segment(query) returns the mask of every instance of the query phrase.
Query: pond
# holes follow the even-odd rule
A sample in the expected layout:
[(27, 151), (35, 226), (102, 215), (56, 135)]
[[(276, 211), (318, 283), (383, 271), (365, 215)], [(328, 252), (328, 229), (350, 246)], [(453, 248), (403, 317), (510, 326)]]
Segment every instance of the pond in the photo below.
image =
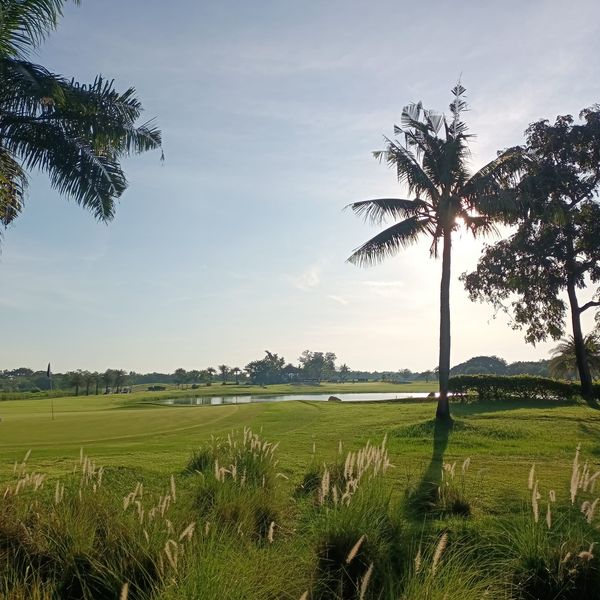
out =
[(231, 396), (215, 396), (174, 398), (161, 400), (161, 404), (188, 406), (244, 404), (266, 402), (279, 402), (305, 400), (314, 401), (327, 401), (332, 395), (344, 402), (375, 402), (411, 399), (429, 399), (431, 392), (411, 392), (396, 393), (352, 393), (330, 394), (293, 394), (275, 395), (259, 394)]

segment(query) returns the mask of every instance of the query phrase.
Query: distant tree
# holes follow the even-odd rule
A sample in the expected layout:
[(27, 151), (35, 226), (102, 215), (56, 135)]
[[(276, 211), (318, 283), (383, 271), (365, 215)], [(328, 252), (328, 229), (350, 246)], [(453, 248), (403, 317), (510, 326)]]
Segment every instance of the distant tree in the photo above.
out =
[(308, 379), (316, 380), (320, 382), (323, 379), (329, 379), (335, 372), (335, 365), (336, 355), (332, 352), (313, 352), (309, 350), (305, 350), (299, 358), (299, 362), (304, 376)]
[[(571, 336), (563, 341), (555, 348), (551, 351), (552, 357), (549, 364), (550, 375), (557, 378), (571, 379), (577, 376), (578, 372), (575, 339)], [(591, 375), (600, 376), (600, 337), (596, 334), (590, 334), (584, 337), (584, 342), (586, 350), (586, 357)]]
[(430, 379), (434, 376), (434, 374), (432, 370), (427, 370), (423, 372), (422, 375), (425, 379), (426, 383), (428, 383)]
[(228, 373), (229, 375), (230, 370), (228, 366), (223, 364), (218, 366), (218, 369), (221, 375), (222, 379), (222, 384), (226, 386), (227, 378)]
[(182, 368), (179, 368), (174, 371), (173, 378), (176, 384), (180, 387), (187, 382), (188, 378), (188, 374), (186, 370)]
[(406, 381), (410, 380), (412, 378), (413, 374), (409, 369), (402, 369), (397, 372), (399, 376), (402, 380)]
[[(507, 239), (486, 248), (475, 271), (462, 277), (471, 299), (491, 301), (496, 310), (504, 310), (512, 315), (514, 328), (525, 328), (525, 340), (531, 343), (560, 338), (565, 333), (565, 316), (569, 311), (582, 393), (586, 399), (593, 401), (592, 380), (581, 323), (581, 315), (586, 311), (600, 306), (600, 300), (593, 300), (580, 304), (577, 292), (590, 283), (600, 283), (600, 207), (597, 196), (600, 186), (600, 105), (580, 112), (584, 123), (576, 124), (570, 115), (558, 117), (553, 125), (546, 121), (535, 122), (526, 130), (526, 144), (518, 149), (521, 157), (523, 175), (516, 189), (518, 196), (513, 219), (517, 227), (516, 232)], [(568, 309), (562, 295), (565, 291), (568, 299)]]
[(97, 372), (93, 372), (92, 375), (92, 380), (95, 385), (95, 395), (99, 395), (99, 383), (100, 385), (101, 375)]
[(83, 382), (83, 378), (82, 371), (78, 370), (67, 373), (68, 377), (69, 385), (75, 388), (75, 395), (78, 396), (79, 394), (79, 389)]
[(231, 373), (235, 376), (235, 385), (239, 385), (239, 376), (241, 372), (241, 369), (238, 367), (234, 367), (231, 369)]
[(201, 372), (198, 370), (189, 370), (187, 374), (187, 380), (195, 384), (199, 382), (201, 378)]
[(216, 372), (215, 368), (210, 367), (205, 370), (205, 372), (207, 376), (207, 384), (208, 386), (212, 385), (212, 383), (213, 377)]
[(66, 0), (3, 0), (0, 4), (0, 225), (7, 226), (22, 212), (27, 191), (29, 170), (40, 170), (48, 175), (52, 186), (60, 193), (67, 194), (101, 221), (108, 222), (113, 218), (116, 202), (128, 186), (121, 164), (122, 159), (130, 155), (161, 147), (161, 133), (150, 123), (135, 125), (143, 109), (132, 87), (121, 94), (116, 91), (112, 80), (97, 76), (92, 83), (82, 84), (51, 72), (30, 60), (48, 34), (56, 28)]
[(442, 242), (442, 273), (440, 291), (439, 395), (436, 418), (440, 420), (450, 420), (448, 385), (450, 366), (450, 291), (452, 234), (463, 225), (475, 235), (494, 232), (493, 219), (511, 198), (506, 191), (513, 171), (511, 151), (504, 153), (474, 174), (469, 174), (467, 166), (470, 136), (462, 117), (467, 107), (464, 97), (465, 89), (460, 83), (452, 89), (451, 118), (430, 110), (424, 110), (421, 103), (407, 105), (403, 110), (401, 119), (402, 127), (395, 126), (394, 132), (400, 139), (393, 140), (386, 138), (386, 149), (375, 153), (376, 157), (386, 161), (396, 172), (399, 181), (406, 184), (408, 192), (414, 199), (401, 199), (387, 198), (357, 202), (350, 205), (354, 212), (379, 225), (390, 219), (396, 222), (355, 250), (348, 260), (356, 265), (365, 266), (380, 262), (424, 236), (431, 237), (430, 255), (438, 257), (438, 245)]
[(102, 374), (101, 378), (104, 385), (105, 390), (105, 394), (109, 394), (109, 389), (112, 387), (114, 379), (114, 374), (115, 374), (113, 369), (108, 369)]
[(284, 381), (283, 370), (285, 363), (285, 359), (277, 354), (265, 350), (265, 359), (250, 362), (245, 368), (249, 378), (252, 383), (261, 385), (265, 385), (277, 383), (281, 383)]
[(340, 378), (342, 381), (346, 381), (348, 377), (350, 370), (347, 364), (343, 363), (339, 368)]
[(88, 396), (90, 387), (92, 384), (94, 380), (94, 376), (91, 372), (86, 370), (81, 372), (83, 382), (85, 386), (85, 395)]
[(451, 375), (468, 374), (490, 374), (503, 375), (507, 374), (508, 366), (506, 361), (496, 356), (476, 356), (458, 365), (454, 366), (451, 370)]
[(122, 388), (125, 384), (127, 379), (127, 373), (123, 370), (114, 370), (114, 384), (116, 388), (116, 392), (117, 394), (121, 392)]

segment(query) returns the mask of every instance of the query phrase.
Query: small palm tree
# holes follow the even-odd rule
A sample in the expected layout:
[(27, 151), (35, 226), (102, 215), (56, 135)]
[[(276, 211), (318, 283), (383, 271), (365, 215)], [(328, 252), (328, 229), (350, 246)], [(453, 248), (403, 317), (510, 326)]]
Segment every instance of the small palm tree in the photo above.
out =
[(423, 109), (422, 103), (408, 105), (402, 110), (401, 126), (395, 126), (394, 132), (400, 139), (386, 139), (386, 149), (373, 154), (396, 170), (398, 181), (405, 184), (412, 199), (383, 198), (352, 203), (350, 207), (356, 213), (377, 224), (382, 224), (389, 219), (398, 221), (355, 250), (348, 260), (360, 266), (367, 266), (381, 261), (415, 242), (424, 235), (431, 238), (430, 255), (438, 258), (438, 245), (442, 243), (442, 271), (440, 291), (439, 396), (436, 418), (449, 421), (448, 385), (450, 365), (450, 310), (449, 295), (450, 287), (452, 234), (462, 225), (475, 234), (495, 232), (493, 218), (509, 208), (513, 195), (507, 188), (513, 183), (512, 176), (520, 162), (513, 151), (507, 151), (474, 174), (470, 174), (467, 168), (470, 136), (461, 114), (468, 108), (464, 99), (465, 88), (459, 82), (452, 90), (451, 116), (449, 120), (442, 114)]
[(100, 220), (107, 222), (113, 218), (116, 202), (128, 186), (120, 162), (123, 157), (161, 147), (161, 134), (151, 123), (135, 125), (143, 109), (132, 87), (122, 93), (115, 90), (113, 82), (98, 75), (90, 84), (79, 84), (28, 60), (49, 33), (55, 29), (66, 0), (1, 0), (0, 5), (0, 225), (7, 226), (21, 213), (28, 184), (27, 170), (37, 169), (47, 173), (53, 188), (69, 196)]
[[(552, 357), (549, 364), (549, 370), (552, 377), (567, 379), (572, 379), (576, 378), (578, 374), (575, 341), (573, 335), (561, 341), (558, 346), (551, 351)], [(598, 334), (593, 333), (584, 337), (584, 345), (586, 352), (588, 364), (593, 377), (600, 377), (600, 338)]]
[(346, 381), (348, 374), (350, 370), (348, 366), (344, 362), (339, 368), (340, 376), (342, 380), (342, 381)]
[(238, 367), (234, 367), (231, 369), (231, 373), (235, 376), (235, 385), (239, 385), (239, 376), (241, 372), (241, 369)]

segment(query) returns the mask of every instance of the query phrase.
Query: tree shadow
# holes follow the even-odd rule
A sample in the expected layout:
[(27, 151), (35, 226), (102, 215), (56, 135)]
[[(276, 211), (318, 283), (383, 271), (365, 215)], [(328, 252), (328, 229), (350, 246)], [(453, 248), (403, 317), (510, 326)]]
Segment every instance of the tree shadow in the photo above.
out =
[(408, 497), (408, 510), (416, 516), (421, 516), (432, 512), (436, 508), (438, 495), (438, 490), (441, 483), (444, 460), (444, 456), (448, 445), (450, 434), (453, 428), (453, 421), (444, 421), (435, 419), (433, 422), (433, 447), (431, 459), (427, 468), (417, 486)]

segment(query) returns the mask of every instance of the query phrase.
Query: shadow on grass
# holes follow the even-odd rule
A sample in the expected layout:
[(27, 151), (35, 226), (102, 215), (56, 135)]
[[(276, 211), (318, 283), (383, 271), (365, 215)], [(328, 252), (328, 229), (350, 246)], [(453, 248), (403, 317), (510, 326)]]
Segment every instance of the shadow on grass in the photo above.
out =
[(408, 498), (408, 510), (416, 516), (421, 516), (430, 513), (436, 508), (438, 492), (441, 481), (444, 456), (448, 445), (450, 434), (453, 428), (453, 421), (433, 420), (433, 448), (430, 462), (419, 483), (414, 491)]

